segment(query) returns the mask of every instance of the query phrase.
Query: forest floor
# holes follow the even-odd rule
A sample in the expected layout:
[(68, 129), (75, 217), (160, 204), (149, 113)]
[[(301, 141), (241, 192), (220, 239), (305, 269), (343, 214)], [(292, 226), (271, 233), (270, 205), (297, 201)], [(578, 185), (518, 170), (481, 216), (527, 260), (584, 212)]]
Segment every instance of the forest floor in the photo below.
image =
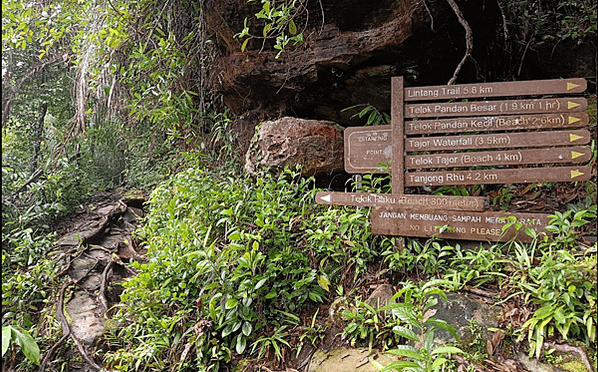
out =
[(143, 193), (129, 194), (102, 192), (78, 207), (69, 215), (55, 224), (54, 228), (59, 238), (50, 254), (55, 255), (63, 268), (56, 277), (67, 276), (56, 300), (56, 316), (61, 325), (63, 336), (45, 354), (40, 367), (40, 372), (46, 368), (55, 350), (62, 347), (68, 337), (76, 347), (66, 349), (65, 354), (69, 361), (69, 370), (79, 372), (96, 371), (100, 369), (101, 361), (94, 360), (92, 349), (102, 348), (102, 339), (114, 305), (120, 302), (120, 295), (122, 288), (119, 283), (125, 278), (137, 274), (126, 264), (132, 260), (145, 261), (144, 252), (137, 247), (131, 235), (144, 214), (143, 205), (148, 199)]
[[(102, 350), (108, 350), (110, 346), (104, 335), (110, 324), (111, 309), (118, 303), (122, 288), (119, 284), (122, 280), (136, 274), (127, 264), (132, 260), (146, 262), (145, 253), (131, 235), (145, 214), (143, 208), (147, 198), (144, 194), (101, 193), (78, 208), (54, 226), (59, 237), (54, 249), (64, 268), (57, 276), (67, 275), (69, 279), (60, 291), (56, 312), (63, 331), (63, 337), (45, 354), (40, 371), (44, 370), (54, 351), (69, 337), (75, 346), (65, 351), (71, 371), (84, 372), (100, 370)], [(347, 323), (338, 315), (343, 309), (336, 303), (315, 306), (298, 315), (301, 320), (300, 326), (288, 332), (289, 348), (283, 348), (281, 356), (267, 355), (259, 359), (233, 359), (234, 371), (309, 371), (316, 372), (335, 371), (342, 364), (343, 371), (376, 371), (370, 360), (389, 362), (384, 354), (375, 349), (351, 347), (350, 340), (343, 334)], [(490, 334), (484, 340), (489, 357), (474, 364), (456, 356), (456, 363), (463, 366), (463, 370), (520, 372), (531, 371), (559, 371), (563, 369), (540, 364), (518, 351), (519, 345), (508, 339)], [(470, 302), (475, 309), (480, 306), (494, 306), (498, 301), (499, 288), (486, 288), (459, 294), (462, 299), (455, 302)], [(578, 200), (585, 191), (571, 184), (564, 184), (555, 196), (551, 194), (556, 191), (545, 189), (543, 195), (530, 199), (540, 208), (540, 200), (554, 200), (558, 197), (561, 202)], [(374, 271), (363, 276), (353, 293), (365, 299), (378, 288), (390, 284)], [(519, 314), (525, 311), (525, 305), (507, 301), (497, 306), (504, 312), (505, 308), (513, 314)], [(513, 188), (514, 195), (513, 206), (530, 200), (524, 186)], [(574, 346), (566, 355), (565, 360), (579, 360), (583, 352)], [(486, 327), (499, 327), (498, 323), (507, 321), (494, 318)], [(551, 208), (552, 203), (542, 202), (540, 211), (545, 212)], [(73, 290), (66, 291), (72, 284)]]

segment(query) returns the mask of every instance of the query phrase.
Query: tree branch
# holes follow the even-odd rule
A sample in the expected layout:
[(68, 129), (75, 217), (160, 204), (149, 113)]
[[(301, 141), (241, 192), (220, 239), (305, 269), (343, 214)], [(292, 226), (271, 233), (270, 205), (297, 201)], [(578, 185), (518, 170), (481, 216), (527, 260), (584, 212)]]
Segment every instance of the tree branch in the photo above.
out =
[(454, 84), (457, 78), (457, 75), (467, 59), (471, 57), (471, 52), (473, 48), (473, 39), (472, 32), (471, 28), (468, 23), (465, 19), (460, 9), (454, 0), (446, 0), (454, 11), (459, 21), (465, 30), (466, 48), (465, 54), (455, 70), (453, 75), (451, 79), (449, 80), (448, 85)]

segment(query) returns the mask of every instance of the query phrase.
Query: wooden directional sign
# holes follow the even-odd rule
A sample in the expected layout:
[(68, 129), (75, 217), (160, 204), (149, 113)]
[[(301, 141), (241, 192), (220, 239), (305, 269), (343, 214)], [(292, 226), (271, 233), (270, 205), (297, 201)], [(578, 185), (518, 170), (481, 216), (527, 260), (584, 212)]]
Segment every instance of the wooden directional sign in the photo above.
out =
[(544, 227), (550, 222), (548, 214), (526, 213), (494, 212), (465, 212), (434, 209), (395, 207), (378, 207), (371, 211), (371, 228), (373, 234), (404, 236), (429, 237), (436, 236), (443, 238), (484, 241), (507, 241), (516, 236), (519, 241), (531, 241), (530, 237), (524, 233), (525, 228), (521, 228), (518, 232), (512, 227), (504, 231), (503, 226), (509, 222), (508, 217), (515, 217), (516, 221), (531, 229), (535, 230), (537, 234), (547, 233)]
[(519, 183), (550, 182), (585, 181), (590, 179), (591, 173), (589, 167), (585, 166), (579, 167), (565, 167), (531, 168), (491, 169), (481, 170), (449, 171), (427, 172), (407, 172), (405, 175), (405, 186), (429, 186), (452, 185), (496, 184)]
[(543, 164), (578, 162), (585, 162), (591, 160), (591, 149), (588, 147), (565, 147), (561, 148), (542, 149), (489, 151), (477, 152), (445, 153), (426, 155), (411, 155), (405, 157), (405, 168), (410, 169), (441, 168), (466, 167), (509, 165)]
[[(589, 121), (588, 113), (580, 112), (574, 113), (545, 114), (527, 115), (466, 117), (460, 118), (405, 121), (405, 135), (467, 132), (517, 130), (559, 128), (574, 128), (585, 127)], [(390, 131), (390, 126), (383, 126), (379, 126), (380, 131), (385, 127)]]
[(338, 205), (362, 207), (389, 206), (403, 206), (446, 209), (447, 210), (474, 211), (483, 211), (488, 201), (483, 197), (438, 196), (436, 195), (418, 195), (404, 194), (400, 195), (390, 194), (359, 193), (341, 192), (319, 192), (315, 195), (317, 204), (332, 205)]
[(455, 116), (472, 116), (495, 115), (518, 114), (548, 113), (563, 112), (573, 112), (582, 111), (587, 108), (587, 100), (584, 98), (555, 98), (553, 99), (513, 100), (487, 101), (479, 101), (444, 103), (406, 104), (404, 108), (404, 118), (446, 117)]
[[(591, 149), (587, 147), (558, 147), (560, 148), (507, 150), (454, 153), (443, 153), (424, 155), (409, 155), (405, 157), (405, 169), (445, 168), (490, 166), (507, 165), (547, 164), (588, 162), (591, 158)], [(389, 173), (388, 167), (381, 166), (391, 160), (382, 154), (378, 156), (374, 155), (362, 158), (357, 158), (355, 162), (359, 161), (359, 169), (353, 168), (347, 173), (361, 173), (365, 172), (382, 173)]]
[[(485, 198), (404, 194), (404, 187), (575, 181), (589, 180), (592, 172), (588, 166), (552, 166), (557, 164), (588, 162), (592, 155), (589, 147), (580, 147), (590, 142), (590, 131), (574, 129), (587, 126), (589, 119), (585, 112), (587, 101), (580, 97), (523, 99), (474, 100), (478, 98), (536, 96), (581, 93), (588, 87), (584, 79), (569, 79), (404, 88), (402, 77), (392, 78), (391, 125), (371, 127), (347, 128), (345, 132), (345, 170), (350, 173), (379, 172), (392, 172), (392, 194), (319, 192), (316, 197), (318, 204), (375, 207), (371, 215), (372, 233), (376, 234), (498, 241), (513, 239), (528, 241), (532, 239), (522, 231), (532, 229), (538, 234), (546, 232), (544, 227), (549, 223), (547, 214), (483, 212), (486, 203)], [(507, 222), (501, 218), (511, 216), (526, 227), (518, 232), (512, 227), (504, 228)], [(551, 166), (520, 168), (532, 164), (543, 164)], [(447, 133), (464, 134), (446, 136)], [(539, 132), (529, 132), (536, 129), (544, 130)]]
[(565, 94), (580, 93), (585, 91), (587, 87), (586, 79), (580, 78), (574, 78), (572, 79), (564, 79), (542, 80), (509, 82), (493, 83), (484, 83), (453, 85), (418, 87), (413, 87), (405, 88), (404, 97), (404, 101), (445, 100), (460, 98), (469, 98), (492, 97), (559, 94)]
[(590, 139), (590, 132), (586, 130), (572, 130), (570, 131), (530, 132), (522, 133), (503, 133), (497, 134), (475, 135), (432, 137), (425, 137), (407, 138), (405, 141), (405, 151), (409, 152), (428, 151), (453, 150), (503, 148), (532, 147), (548, 146), (571, 145), (581, 145), (589, 143)]
[[(588, 116), (585, 112), (574, 115), (555, 114), (527, 116), (479, 117), (452, 119), (441, 119), (434, 121), (413, 121), (405, 123), (405, 134), (429, 134), (466, 131), (518, 129), (528, 129), (558, 127), (575, 127), (588, 125)], [(345, 129), (345, 170), (349, 173), (362, 173), (369, 172), (382, 173), (389, 171), (378, 164), (388, 164), (392, 158), (391, 125), (382, 126), (362, 127), (351, 127)], [(573, 138), (560, 135), (560, 145), (569, 144), (584, 144), (589, 138), (586, 132), (579, 138), (579, 133), (573, 132), (562, 132), (573, 134)], [(504, 140), (504, 136), (487, 136), (500, 143)], [(529, 134), (534, 141), (540, 139), (534, 134)], [(573, 161), (579, 162), (589, 160), (584, 157)], [(523, 136), (519, 143), (528, 144)], [(567, 162), (559, 157), (554, 162)], [(545, 163), (549, 162), (539, 159), (537, 163)], [(540, 146), (548, 146), (548, 143), (540, 143)], [(413, 165), (410, 161), (406, 160), (406, 165)], [(430, 139), (426, 137), (419, 142), (424, 141)], [(522, 161), (516, 164), (527, 164)], [(540, 155), (544, 153), (536, 151)], [(553, 139), (553, 135), (548, 136)]]

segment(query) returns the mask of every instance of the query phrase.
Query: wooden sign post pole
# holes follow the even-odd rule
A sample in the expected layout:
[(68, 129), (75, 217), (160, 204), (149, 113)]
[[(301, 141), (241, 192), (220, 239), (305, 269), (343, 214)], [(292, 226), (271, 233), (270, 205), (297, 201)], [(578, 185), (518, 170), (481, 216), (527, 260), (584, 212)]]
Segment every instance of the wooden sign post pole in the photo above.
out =
[(404, 194), (404, 108), (404, 100), (403, 77), (393, 77), (391, 83), (391, 117), (392, 139), (392, 156), (391, 160), (392, 180), (392, 194)]

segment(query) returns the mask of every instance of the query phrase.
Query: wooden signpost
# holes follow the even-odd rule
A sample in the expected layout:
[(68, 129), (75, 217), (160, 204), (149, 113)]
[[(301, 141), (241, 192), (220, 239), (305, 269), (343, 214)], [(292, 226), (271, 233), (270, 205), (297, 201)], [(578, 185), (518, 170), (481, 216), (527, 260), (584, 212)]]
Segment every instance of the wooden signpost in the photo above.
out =
[[(509, 215), (522, 225), (542, 233), (548, 222), (548, 215), (533, 213), (513, 213), (484, 211), (487, 205), (483, 198), (468, 197), (404, 194), (404, 187), (575, 181), (588, 180), (592, 174), (588, 166), (576, 165), (591, 160), (591, 150), (584, 146), (590, 142), (590, 132), (582, 128), (588, 125), (587, 102), (584, 98), (557, 96), (565, 94), (582, 93), (587, 87), (585, 79), (568, 79), (403, 88), (403, 78), (392, 78), (391, 125), (347, 128), (345, 132), (345, 170), (349, 173), (392, 173), (392, 194), (337, 193), (318, 193), (315, 200), (321, 204), (375, 207), (371, 215), (372, 233), (377, 234), (426, 237), (437, 236), (456, 239), (497, 241), (515, 238), (522, 241), (530, 240), (520, 229), (518, 236), (513, 228), (503, 230)], [(548, 98), (521, 99), (522, 96), (548, 96), (552, 97)]]

